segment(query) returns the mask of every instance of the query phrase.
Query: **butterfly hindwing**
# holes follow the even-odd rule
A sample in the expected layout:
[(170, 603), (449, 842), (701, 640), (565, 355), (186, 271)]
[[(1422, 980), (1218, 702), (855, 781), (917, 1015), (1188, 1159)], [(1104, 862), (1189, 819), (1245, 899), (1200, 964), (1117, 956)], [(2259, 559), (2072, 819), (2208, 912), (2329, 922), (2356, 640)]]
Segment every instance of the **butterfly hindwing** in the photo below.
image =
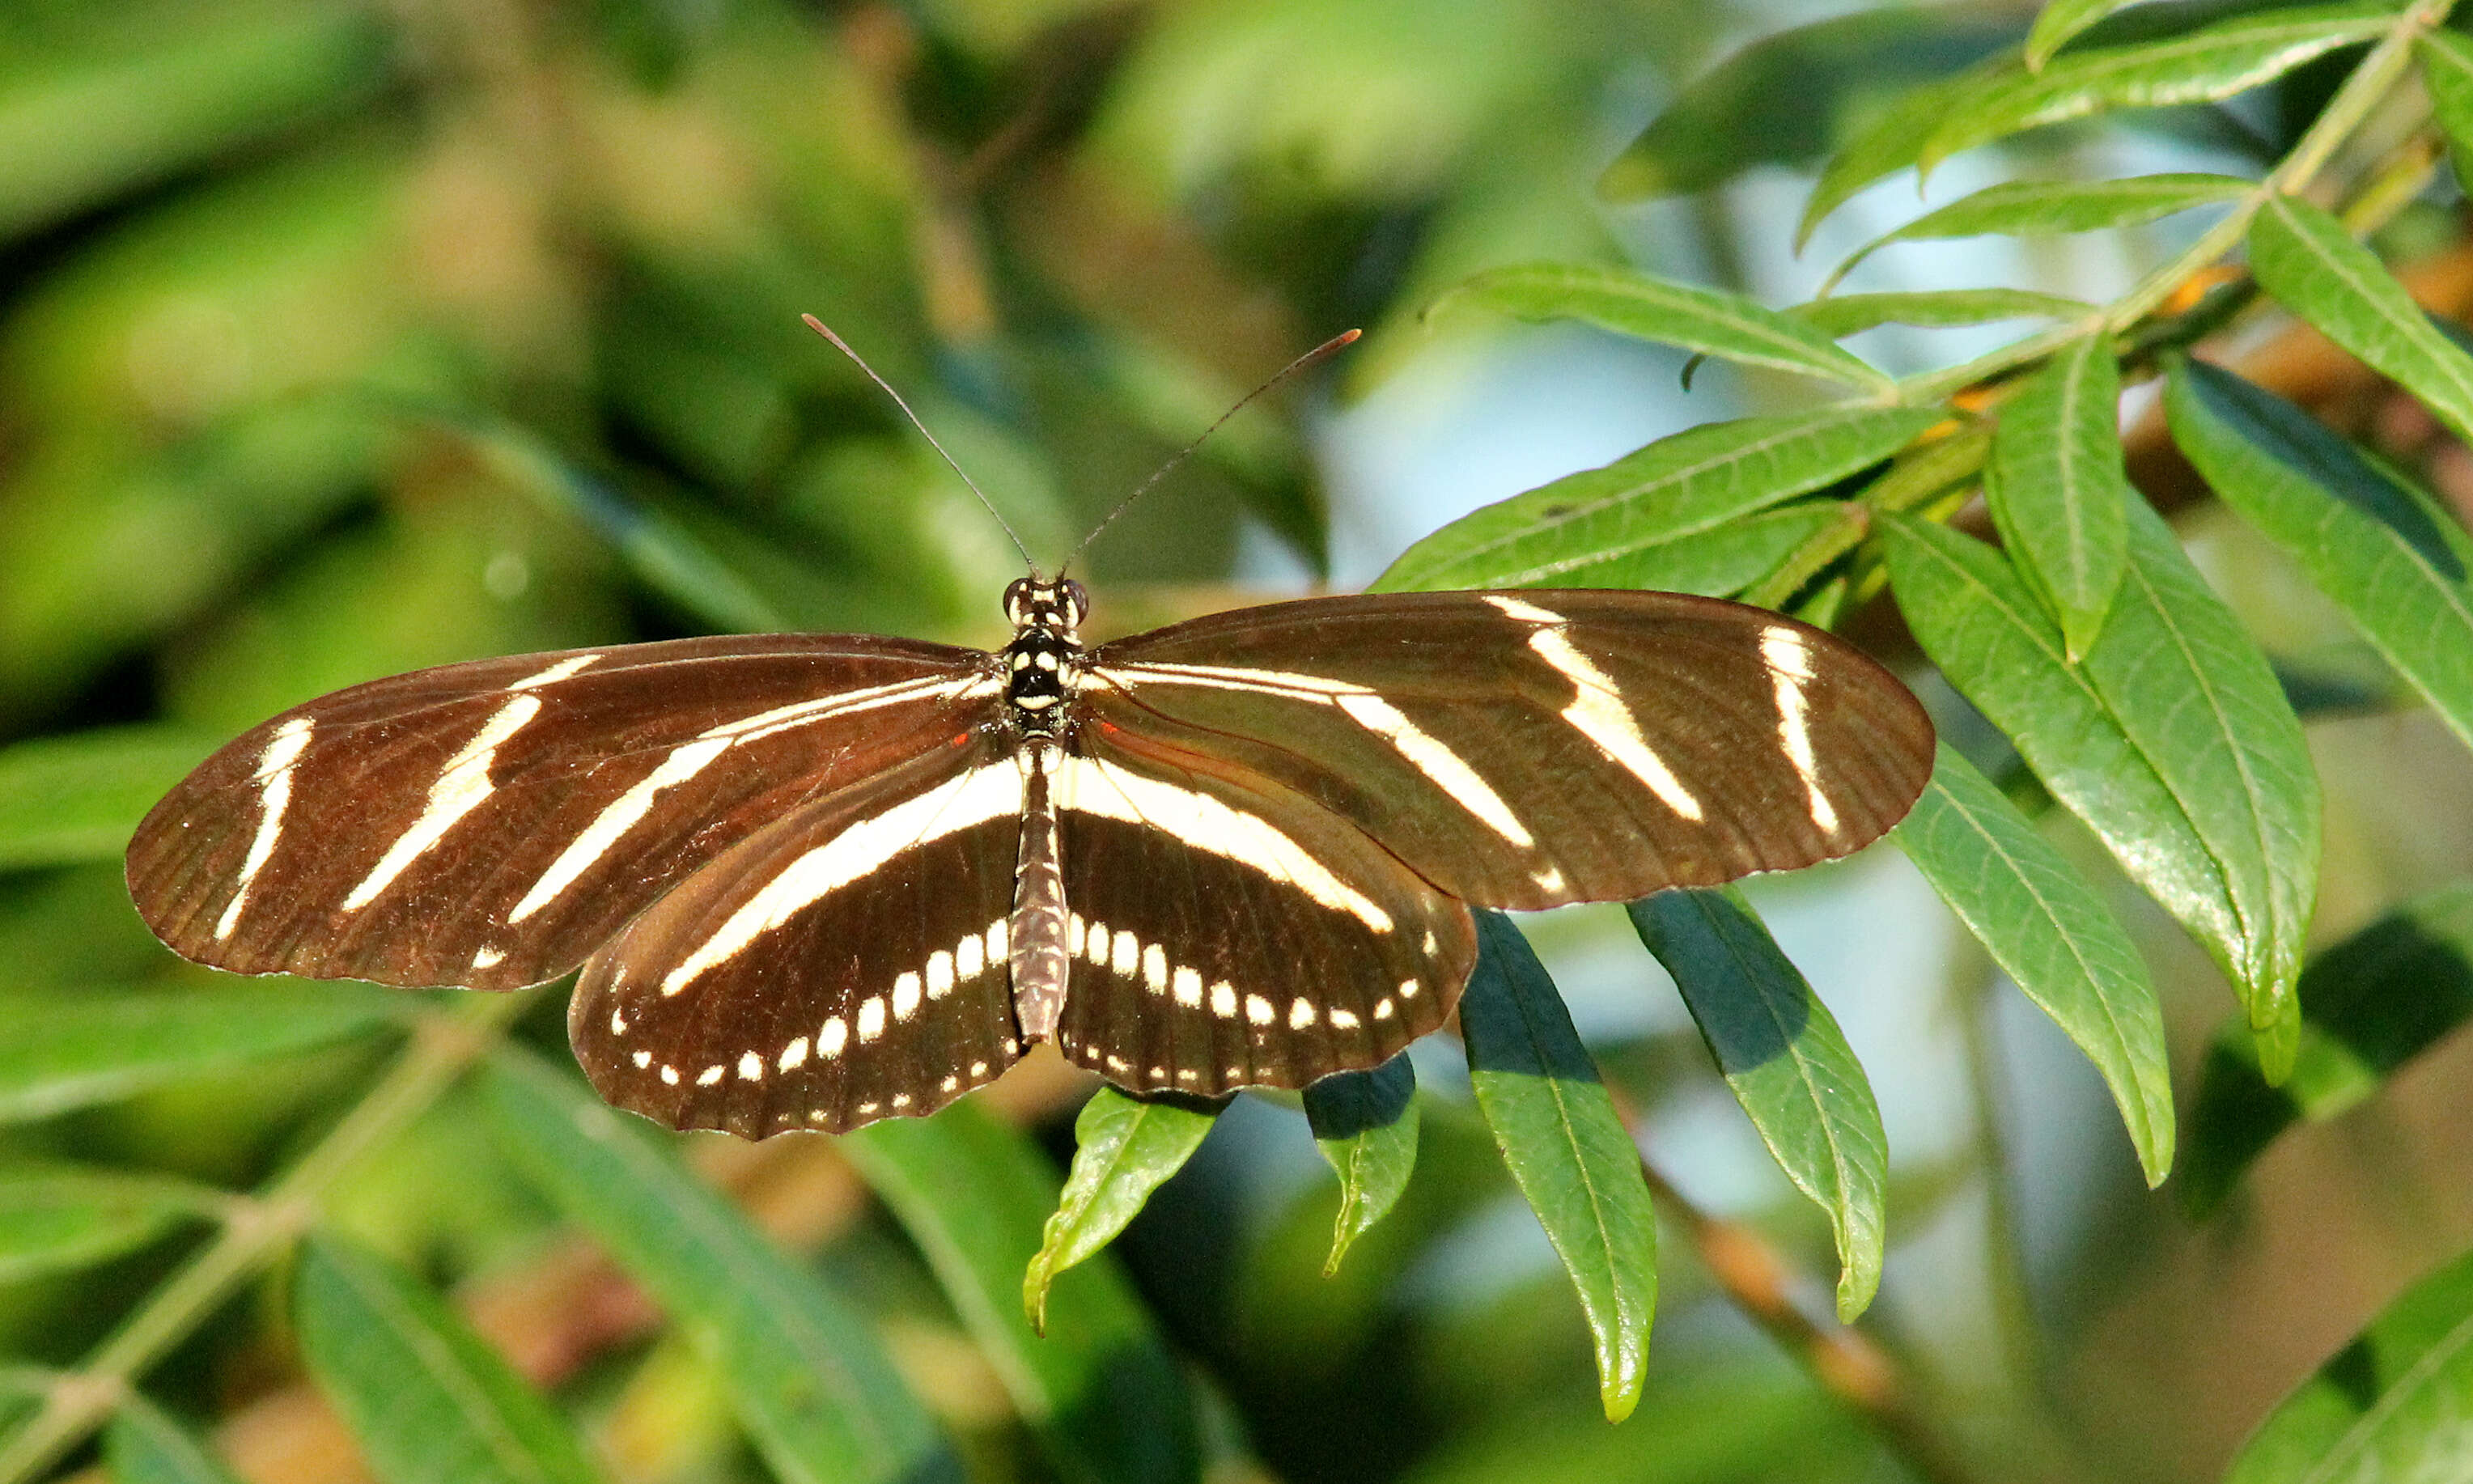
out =
[(200, 767), (147, 816), (129, 851), (129, 886), (149, 925), (184, 957), (237, 971), (356, 977), (393, 984), (515, 988), (571, 969), (653, 899), (714, 855), (801, 802), (879, 771), (1002, 706), (987, 656), (940, 646), (869, 637), (763, 635), (695, 639), (459, 663), (367, 683), (314, 701), (251, 730)]
[(1549, 589), (1515, 593), (1430, 593), (1306, 600), (1212, 615), (1099, 647), (1077, 702), (1087, 719), (1236, 762), (1349, 819), (1446, 892), (1482, 906), (1527, 909), (1583, 900), (1632, 899), (1670, 886), (1707, 885), (1850, 853), (1901, 818), (1928, 778), (1933, 750), (1929, 720), (1896, 678), (1840, 639), (1761, 610), (1672, 593)]

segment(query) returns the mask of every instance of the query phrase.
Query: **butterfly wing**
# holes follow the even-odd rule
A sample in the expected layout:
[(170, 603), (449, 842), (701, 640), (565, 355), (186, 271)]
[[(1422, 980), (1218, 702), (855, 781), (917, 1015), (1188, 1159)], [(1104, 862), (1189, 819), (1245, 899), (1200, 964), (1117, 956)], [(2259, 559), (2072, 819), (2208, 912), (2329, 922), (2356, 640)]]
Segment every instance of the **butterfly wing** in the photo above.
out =
[(1519, 909), (1642, 897), (1668, 887), (1716, 884), (1757, 871), (1800, 867), (1851, 852), (1886, 831), (1919, 796), (1933, 762), (1933, 729), (1918, 703), (1891, 674), (1840, 639), (1762, 610), (1674, 593), (1541, 589), (1515, 593), (1424, 593), (1299, 601), (1212, 615), (1099, 647), (1077, 700), (1086, 723), (1228, 761), (1350, 821), (1443, 891), (1474, 904)]
[(459, 663), (370, 682), (310, 702), (256, 728), (215, 754), (159, 802), (140, 826), (127, 856), (130, 890), (149, 926), (184, 957), (231, 970), (503, 989), (542, 981), (570, 969), (657, 898), (739, 839), (798, 806), (981, 724), (1003, 704), (988, 656), (942, 646), (851, 636), (763, 635), (695, 639)]

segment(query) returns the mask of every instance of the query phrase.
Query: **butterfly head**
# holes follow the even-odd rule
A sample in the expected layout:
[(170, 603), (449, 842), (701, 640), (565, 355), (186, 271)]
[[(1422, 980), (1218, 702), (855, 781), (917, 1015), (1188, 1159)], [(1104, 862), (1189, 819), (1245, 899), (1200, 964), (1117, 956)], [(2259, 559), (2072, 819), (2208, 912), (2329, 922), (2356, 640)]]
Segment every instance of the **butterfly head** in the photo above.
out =
[(1069, 697), (1081, 649), (1077, 630), (1089, 609), (1089, 596), (1081, 585), (1068, 579), (1046, 580), (1033, 577), (1017, 580), (1006, 588), (1003, 600), (1007, 616), (1016, 627), (1016, 635), (1004, 651), (1008, 695), (1018, 720), (1027, 730), (1046, 734), (1063, 726), (1061, 705)]
[(1030, 576), (1013, 581), (1002, 595), (1006, 616), (1019, 632), (1039, 629), (1072, 640), (1091, 605), (1086, 588), (1071, 579), (1045, 580)]

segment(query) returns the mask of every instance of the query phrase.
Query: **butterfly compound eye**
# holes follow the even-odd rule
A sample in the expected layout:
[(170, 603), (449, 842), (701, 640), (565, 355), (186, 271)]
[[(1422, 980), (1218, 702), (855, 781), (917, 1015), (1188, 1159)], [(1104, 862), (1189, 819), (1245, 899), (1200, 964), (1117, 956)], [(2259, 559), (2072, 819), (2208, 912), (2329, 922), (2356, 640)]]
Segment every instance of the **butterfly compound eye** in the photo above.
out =
[(1088, 614), (1091, 605), (1087, 589), (1076, 581), (1068, 579), (1062, 586), (1062, 593), (1066, 613), (1067, 627), (1078, 628)]
[(1021, 578), (1013, 581), (1005, 587), (1002, 597), (1003, 610), (1008, 621), (1018, 627), (1021, 626), (1027, 618), (1030, 590), (1034, 585), (1031, 579)]

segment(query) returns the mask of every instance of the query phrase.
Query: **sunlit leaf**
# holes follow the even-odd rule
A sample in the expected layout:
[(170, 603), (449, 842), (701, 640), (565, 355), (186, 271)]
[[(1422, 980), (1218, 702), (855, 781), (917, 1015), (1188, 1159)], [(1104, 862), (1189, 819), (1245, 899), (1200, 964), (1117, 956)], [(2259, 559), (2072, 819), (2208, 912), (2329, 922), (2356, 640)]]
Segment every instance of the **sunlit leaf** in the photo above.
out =
[(1046, 1220), (1040, 1248), (1026, 1268), (1022, 1289), (1024, 1310), (1035, 1332), (1044, 1328), (1048, 1290), (1058, 1276), (1100, 1252), (1137, 1215), (1153, 1191), (1185, 1165), (1214, 1123), (1216, 1113), (1177, 1101), (1138, 1099), (1105, 1085), (1086, 1104), (1075, 1121), (1076, 1151), (1056, 1209)]
[(1942, 744), (1926, 792), (1892, 835), (1947, 904), (2016, 985), (2078, 1045), (2105, 1079), (2151, 1187), (2162, 1182), (2174, 1161), (2174, 1113), (2161, 1009), (2153, 984), (2133, 944), (2094, 889), (2002, 792), (1955, 751)]
[(162, 1084), (328, 1043), (396, 1020), (418, 1002), (356, 985), (308, 985), (294, 981), (182, 991), (99, 989), (15, 993), (4, 1000), (12, 1030), (0, 1039), (0, 1121), (38, 1118), (88, 1104), (115, 1099)]
[(71, 1270), (100, 1262), (145, 1244), (179, 1222), (218, 1213), (223, 1203), (216, 1192), (175, 1180), (64, 1164), (0, 1163), (0, 1284), (49, 1272)]
[(2473, 747), (2473, 542), (2459, 522), (2422, 492), (2388, 475), (2305, 412), (2224, 371), (2195, 361), (2173, 368), (2165, 403), (2174, 440), (2223, 501), (2293, 556), (2396, 671), (2423, 694), (2461, 740)]
[(1660, 343), (1732, 361), (1852, 384), (1885, 394), (1895, 385), (1886, 375), (1837, 347), (1827, 337), (1743, 296), (1599, 265), (1539, 263), (1495, 269), (1479, 274), (1436, 300), (1429, 315), (1468, 302), (1531, 321), (1576, 320), (1620, 334)]
[(118, 859), (142, 816), (160, 796), (214, 749), (215, 740), (177, 729), (151, 726), (109, 729), (23, 742), (0, 750), (0, 870)]
[(1349, 1247), (1391, 1210), (1407, 1185), (1416, 1159), (1420, 1122), (1413, 1067), (1405, 1052), (1373, 1070), (1340, 1073), (1321, 1079), (1304, 1089), (1303, 1102), (1318, 1149), (1339, 1177), (1341, 1197), (1325, 1274), (1336, 1272)]
[(486, 1079), (508, 1157), (554, 1204), (645, 1286), (720, 1371), (742, 1424), (775, 1476), (791, 1484), (959, 1479), (959, 1464), (923, 1405), (912, 1396), (861, 1318), (811, 1270), (785, 1257), (733, 1207), (654, 1144), (642, 1123), (609, 1108), (579, 1081), (552, 1070), (531, 1054), (509, 1048), (492, 1058)]
[(2000, 288), (1986, 288), (1830, 296), (1783, 311), (1837, 339), (1887, 323), (1933, 327), (1961, 326), (2029, 317), (2070, 320), (2092, 314), (2092, 306), (2083, 301), (2032, 291)]
[(1627, 911), (1643, 941), (1671, 974), (1731, 1090), (1789, 1181), (1827, 1214), (1842, 1266), (1835, 1299), (1840, 1321), (1850, 1322), (1867, 1307), (1878, 1289), (1885, 1243), (1885, 1204), (1888, 1158), (1879, 1109), (1866, 1076), (1836, 1021), (1738, 891), (1670, 890), (1630, 904)]
[(1991, 234), (2027, 236), (2074, 233), (2147, 223), (2197, 206), (2234, 200), (2254, 188), (2253, 182), (2231, 177), (2202, 174), (2164, 174), (2101, 180), (2005, 181), (1973, 193), (1877, 237), (1848, 256), (1829, 277), (1830, 286), (1842, 279), (1855, 266), (1881, 249), (1900, 242), (1951, 239)]
[[(1672, 559), (1673, 548), (1694, 538), (1709, 538), (1777, 503), (1823, 487), (1886, 458), (1940, 418), (1931, 410), (1828, 407), (1806, 412), (1700, 425), (1648, 445), (1609, 466), (1574, 474), (1473, 513), (1416, 542), (1374, 584), (1375, 590), (1544, 586), (1634, 586), (1644, 567)], [(1805, 513), (1772, 529), (1793, 532), (1796, 541), (1826, 521)], [(1793, 547), (1790, 539), (1775, 550), (1772, 561)], [(1767, 568), (1764, 564), (1742, 577), (1746, 583)]]
[(2081, 660), (2103, 627), (2127, 564), (2126, 508), (2135, 497), (2125, 474), (2119, 426), (2120, 375), (2109, 334), (2096, 333), (2063, 347), (2002, 407), (1985, 481), (1986, 501), (2013, 564), (2046, 599), (2060, 621), (2068, 658)]
[(104, 1457), (114, 1484), (238, 1484), (237, 1476), (197, 1438), (141, 1395), (122, 1399), (104, 1438)]
[(2279, 1405), (2242, 1448), (2224, 1475), (2224, 1484), (2442, 1484), (2464, 1477), (2466, 1461), (2473, 1456), (2473, 1254), (2464, 1254), (2417, 1282)]
[(2111, 13), (2134, 3), (2138, 0), (2048, 0), (2040, 10), (2022, 50), (2029, 68), (2038, 71), (2072, 39)]
[(1477, 1102), (1513, 1176), (1573, 1279), (1595, 1340), (1601, 1401), (1608, 1419), (1621, 1422), (1640, 1400), (1656, 1293), (1655, 1222), (1638, 1154), (1542, 965), (1517, 928), (1498, 913), (1478, 913), (1480, 953), (1458, 1012)]
[(295, 1279), (293, 1313), (307, 1368), (359, 1440), (372, 1472), (387, 1484), (587, 1484), (600, 1476), (587, 1460), (577, 1434), (433, 1293), (387, 1260), (334, 1235), (318, 1235), (305, 1243)]

